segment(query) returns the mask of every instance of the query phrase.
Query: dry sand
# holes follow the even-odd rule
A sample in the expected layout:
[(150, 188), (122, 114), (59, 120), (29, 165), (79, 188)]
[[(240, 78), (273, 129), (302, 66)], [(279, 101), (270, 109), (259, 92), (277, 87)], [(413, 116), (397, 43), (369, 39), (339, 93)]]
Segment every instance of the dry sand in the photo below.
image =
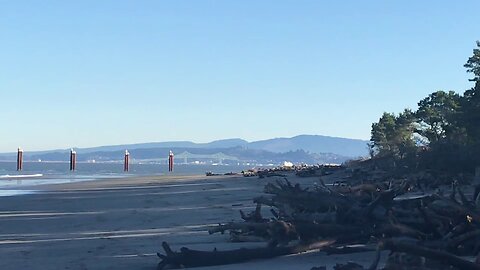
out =
[[(160, 242), (167, 241), (175, 251), (184, 246), (196, 249), (211, 250), (216, 247), (220, 250), (257, 246), (261, 243), (229, 243), (227, 235), (209, 235), (207, 231), (209, 226), (232, 220), (239, 220), (238, 210), (243, 209), (249, 211), (255, 208), (251, 199), (260, 194), (266, 182), (275, 179), (267, 179), (221, 176), (208, 177), (202, 176), (155, 176), (149, 177), (126, 178), (41, 186), (40, 193), (0, 198), (0, 269), (155, 269), (159, 260), (155, 253), (161, 251)], [(374, 254), (341, 255), (327, 256), (319, 251), (265, 260), (259, 260), (233, 265), (199, 268), (195, 269), (309, 269), (314, 266), (326, 265), (331, 266), (338, 262), (354, 261), (369, 264)], [(312, 184), (312, 179), (290, 179), (305, 184)]]

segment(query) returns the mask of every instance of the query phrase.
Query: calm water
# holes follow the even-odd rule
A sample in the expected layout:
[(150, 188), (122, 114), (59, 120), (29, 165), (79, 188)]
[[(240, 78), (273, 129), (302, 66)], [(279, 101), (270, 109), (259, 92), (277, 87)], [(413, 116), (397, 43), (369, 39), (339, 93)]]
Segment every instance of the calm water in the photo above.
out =
[[(123, 164), (118, 163), (77, 163), (75, 172), (69, 172), (69, 163), (39, 162), (24, 162), (22, 172), (16, 172), (16, 162), (0, 162), (0, 196), (15, 195), (30, 193), (36, 185), (74, 182), (113, 178), (149, 175), (164, 175), (169, 174), (167, 164), (131, 164), (129, 173), (123, 173)], [(188, 175), (203, 174), (209, 170), (215, 173), (238, 172), (252, 168), (252, 166), (232, 165), (201, 165), (177, 164), (172, 175)]]

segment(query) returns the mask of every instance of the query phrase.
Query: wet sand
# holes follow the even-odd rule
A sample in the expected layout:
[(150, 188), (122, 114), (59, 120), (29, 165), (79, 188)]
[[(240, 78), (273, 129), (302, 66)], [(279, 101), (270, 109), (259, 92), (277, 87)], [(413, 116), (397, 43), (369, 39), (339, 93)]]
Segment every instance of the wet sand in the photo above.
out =
[[(159, 259), (156, 255), (158, 251), (162, 252), (160, 245), (162, 241), (167, 241), (175, 251), (184, 246), (195, 249), (212, 250), (215, 246), (220, 250), (265, 245), (261, 243), (230, 243), (227, 235), (209, 235), (207, 231), (210, 226), (228, 221), (240, 219), (238, 210), (242, 209), (248, 211), (254, 210), (253, 197), (260, 195), (267, 181), (274, 181), (274, 178), (263, 179), (234, 176), (155, 176), (119, 179), (106, 179), (94, 181), (38, 186), (39, 193), (7, 197), (0, 197), (0, 269), (155, 269)], [(326, 265), (331, 266), (338, 262), (352, 260), (369, 264), (374, 254), (341, 255), (327, 256), (320, 252), (311, 252), (303, 254), (265, 260), (259, 260), (233, 265), (198, 268), (195, 269), (309, 269), (314, 266)], [(313, 183), (313, 178), (297, 179), (288, 178), (295, 182), (299, 182), (308, 185)], [(269, 209), (264, 209), (267, 216)]]

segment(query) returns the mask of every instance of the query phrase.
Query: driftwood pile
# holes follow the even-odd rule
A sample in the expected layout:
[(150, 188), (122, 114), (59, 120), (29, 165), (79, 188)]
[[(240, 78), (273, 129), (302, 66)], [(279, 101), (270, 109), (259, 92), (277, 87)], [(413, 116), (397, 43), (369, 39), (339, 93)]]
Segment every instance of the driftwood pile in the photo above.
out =
[(329, 175), (341, 170), (345, 169), (346, 168), (340, 165), (333, 165), (335, 164), (330, 165), (326, 165), (306, 166), (297, 168), (295, 174), (300, 177), (316, 177), (320, 176)]
[[(169, 267), (193, 267), (236, 263), (252, 259), (267, 258), (317, 249), (330, 253), (349, 253), (367, 251), (377, 251), (369, 268), (353, 263), (342, 265), (338, 264), (334, 269), (377, 269), (381, 250), (391, 250), (384, 269), (390, 270), (407, 269), (480, 269), (480, 197), (470, 185), (461, 187), (455, 182), (448, 188), (439, 185), (436, 190), (425, 191), (426, 187), (418, 177), (412, 177), (408, 179), (368, 182), (348, 181), (354, 185), (340, 184), (328, 186), (324, 184), (320, 177), (320, 183), (312, 188), (303, 188), (298, 184), (292, 184), (286, 179), (267, 184), (264, 189), (265, 195), (253, 199), (257, 206), (254, 212), (246, 214), (240, 210), (242, 221), (222, 224), (211, 229), (210, 233), (229, 233), (232, 241), (264, 241), (268, 244), (263, 248), (222, 251), (197, 251), (183, 248), (178, 252), (173, 252), (166, 243), (162, 243), (166, 255), (158, 254), (161, 259), (158, 269)], [(270, 207), (271, 217), (267, 218), (262, 216), (262, 206)], [(323, 267), (317, 267), (313, 269), (326, 269)]]

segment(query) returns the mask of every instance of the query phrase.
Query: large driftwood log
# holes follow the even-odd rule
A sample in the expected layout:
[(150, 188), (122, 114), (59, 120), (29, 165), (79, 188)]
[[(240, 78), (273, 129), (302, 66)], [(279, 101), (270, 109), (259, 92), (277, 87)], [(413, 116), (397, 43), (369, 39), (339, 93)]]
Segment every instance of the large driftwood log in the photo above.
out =
[(231, 264), (243, 262), (255, 259), (264, 259), (287, 255), (291, 254), (295, 254), (312, 250), (319, 250), (334, 243), (334, 240), (324, 240), (324, 241), (308, 244), (300, 244), (295, 246), (281, 247), (276, 247), (254, 248), (250, 249), (244, 248), (226, 251), (202, 251), (189, 249), (184, 247), (180, 249), (180, 252), (174, 252), (166, 242), (161, 243), (166, 255), (156, 253), (162, 259), (157, 268), (159, 270), (168, 268), (171, 269), (175, 269), (189, 267), (195, 267), (221, 265)]
[(388, 239), (381, 242), (380, 244), (381, 248), (390, 250), (394, 252), (400, 252), (412, 254), (435, 260), (447, 265), (450, 265), (462, 270), (480, 270), (480, 265), (461, 258), (450, 253), (443, 251), (436, 250), (428, 248), (415, 244), (404, 241), (392, 239)]
[(438, 199), (430, 204), (430, 208), (438, 214), (455, 219), (461, 219), (466, 220), (468, 216), (472, 218), (475, 222), (480, 222), (480, 213), (476, 210), (469, 209), (461, 204), (451, 201), (443, 199)]
[(316, 239), (320, 237), (326, 238), (331, 237), (337, 237), (343, 241), (353, 241), (355, 238), (360, 239), (372, 234), (371, 229), (367, 227), (353, 226), (338, 224), (320, 224), (305, 222), (297, 222), (293, 223), (275, 220), (267, 223), (242, 222), (222, 224), (212, 228), (209, 231), (210, 235), (219, 232), (223, 234), (226, 230), (235, 233), (250, 233), (253, 235), (268, 238), (276, 243), (287, 244), (289, 241), (298, 239), (303, 240), (309, 240)]
[(267, 231), (269, 227), (269, 223), (265, 223), (243, 222), (229, 222), (231, 223), (221, 224), (212, 228), (208, 230), (209, 234), (213, 234), (219, 232), (223, 234), (226, 231), (233, 231), (252, 232), (256, 232), (259, 234), (266, 234)]
[(252, 212), (248, 214), (246, 214), (241, 210), (239, 210), (241, 218), (245, 221), (248, 222), (259, 222), (259, 223), (268, 221), (268, 219), (263, 218), (261, 214), (261, 204), (259, 203), (257, 203), (255, 211)]

